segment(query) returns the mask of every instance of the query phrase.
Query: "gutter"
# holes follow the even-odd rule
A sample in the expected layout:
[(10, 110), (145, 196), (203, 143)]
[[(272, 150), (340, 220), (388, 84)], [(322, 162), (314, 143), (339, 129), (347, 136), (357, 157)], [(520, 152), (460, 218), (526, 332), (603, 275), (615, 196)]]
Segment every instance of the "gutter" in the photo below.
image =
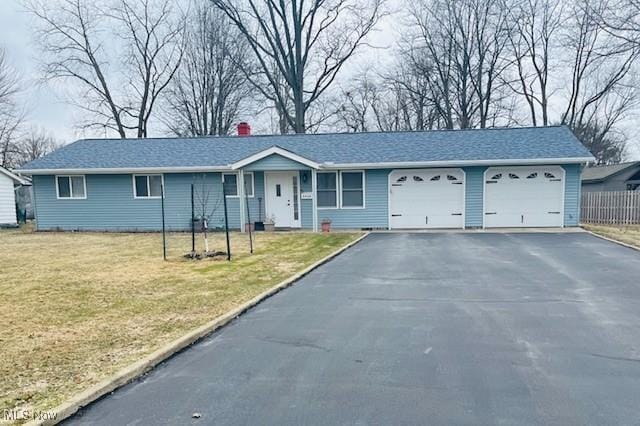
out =
[[(576, 157), (574, 158), (549, 158), (527, 159), (479, 160), (460, 160), (401, 162), (357, 163), (338, 163), (326, 162), (319, 165), (318, 170), (355, 169), (415, 168), (481, 166), (520, 165), (577, 164), (581, 164), (594, 161), (594, 157)], [(20, 170), (20, 173), (32, 175), (73, 174), (125, 174), (148, 173), (189, 173), (222, 172), (235, 171), (234, 164), (225, 166), (203, 167), (205, 166), (189, 167), (104, 168), (40, 169), (28, 169)]]

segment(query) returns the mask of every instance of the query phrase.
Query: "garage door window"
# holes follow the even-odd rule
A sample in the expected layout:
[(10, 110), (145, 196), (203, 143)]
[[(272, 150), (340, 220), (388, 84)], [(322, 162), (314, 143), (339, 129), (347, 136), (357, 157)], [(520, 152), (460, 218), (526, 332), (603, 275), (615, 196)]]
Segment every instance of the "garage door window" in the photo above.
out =
[(341, 172), (341, 192), (342, 208), (364, 208), (364, 172), (359, 171), (357, 172)]
[(537, 171), (532, 173), (527, 176), (527, 179), (535, 179), (538, 175)]
[(337, 208), (337, 172), (319, 172), (317, 175), (317, 204), (319, 208)]
[(439, 181), (440, 179), (440, 175), (435, 175), (437, 176), (433, 176), (430, 180), (431, 181)]

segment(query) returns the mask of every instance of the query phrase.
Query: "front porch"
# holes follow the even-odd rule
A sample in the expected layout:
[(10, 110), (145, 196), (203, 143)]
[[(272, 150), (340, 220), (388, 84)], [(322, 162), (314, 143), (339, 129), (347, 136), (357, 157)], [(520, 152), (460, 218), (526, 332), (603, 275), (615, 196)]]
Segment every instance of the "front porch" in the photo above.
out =
[(247, 224), (253, 225), (257, 222), (264, 223), (272, 223), (277, 230), (318, 230), (317, 217), (314, 213), (315, 209), (314, 182), (314, 170), (253, 170), (241, 169), (237, 174), (240, 203), (239, 204), (240, 222), (244, 224), (242, 232), (246, 231)]
[(317, 176), (316, 171), (317, 165), (305, 159), (297, 158), (286, 151), (275, 148), (246, 159), (237, 165), (238, 193), (240, 200), (240, 220), (243, 225), (241, 231), (246, 232), (247, 224), (254, 224), (258, 222), (267, 223), (272, 222), (277, 230), (297, 230), (302, 229), (314, 231), (319, 231), (316, 201)]

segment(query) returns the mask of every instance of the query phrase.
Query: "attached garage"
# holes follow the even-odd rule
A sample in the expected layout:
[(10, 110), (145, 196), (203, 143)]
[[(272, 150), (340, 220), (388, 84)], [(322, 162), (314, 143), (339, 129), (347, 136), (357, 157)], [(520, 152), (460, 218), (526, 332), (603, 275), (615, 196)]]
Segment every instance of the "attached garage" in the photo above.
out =
[(424, 169), (406, 170), (402, 169), (394, 170), (389, 174), (389, 197), (390, 229), (396, 229), (460, 228), (464, 228), (465, 192), (465, 174), (462, 169), (457, 168), (453, 169)]
[(524, 167), (491, 167), (486, 170), (484, 176), (484, 228), (509, 227), (562, 227), (564, 223), (564, 196), (565, 172), (563, 168), (558, 166), (528, 166)]

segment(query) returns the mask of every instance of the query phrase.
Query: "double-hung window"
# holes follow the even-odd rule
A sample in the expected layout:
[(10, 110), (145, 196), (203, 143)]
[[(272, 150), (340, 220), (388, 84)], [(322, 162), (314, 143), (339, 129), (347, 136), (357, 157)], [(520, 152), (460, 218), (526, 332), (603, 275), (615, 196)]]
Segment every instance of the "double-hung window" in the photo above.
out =
[(337, 188), (338, 174), (337, 172), (317, 172), (317, 204), (318, 208), (337, 208), (338, 206)]
[[(239, 175), (236, 173), (223, 173), (223, 178), (225, 189), (225, 193), (227, 197), (239, 197)], [(254, 195), (254, 176), (253, 172), (244, 172), (244, 180), (246, 195), (247, 197), (252, 198)]]
[(160, 198), (162, 194), (163, 178), (159, 173), (155, 175), (133, 175), (134, 191), (134, 198)]
[(341, 174), (340, 184), (341, 182), (341, 207), (346, 208), (364, 208), (364, 172), (360, 171), (343, 171)]
[(57, 199), (86, 199), (86, 181), (84, 175), (78, 175), (74, 176), (56, 176), (56, 183)]
[(245, 172), (244, 174), (244, 178), (245, 192), (247, 197), (252, 198), (254, 195), (254, 177), (253, 172)]
[(239, 195), (238, 190), (238, 175), (234, 173), (230, 173), (228, 174), (223, 174), (222, 176), (224, 187), (225, 193), (227, 197), (236, 197)]

